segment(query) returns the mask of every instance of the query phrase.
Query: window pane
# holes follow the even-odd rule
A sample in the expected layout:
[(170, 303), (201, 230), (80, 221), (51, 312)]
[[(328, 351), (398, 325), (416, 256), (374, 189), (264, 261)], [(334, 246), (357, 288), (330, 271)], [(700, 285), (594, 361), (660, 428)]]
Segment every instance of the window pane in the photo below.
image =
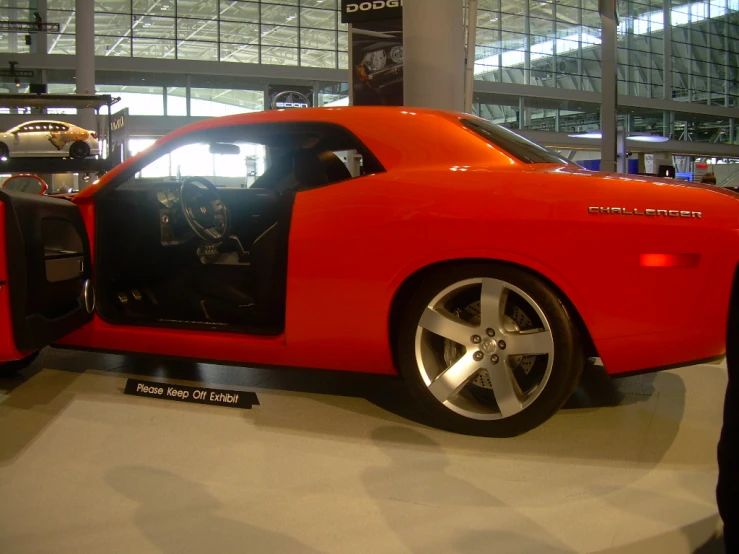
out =
[(177, 38), (184, 40), (194, 39), (201, 41), (217, 42), (218, 38), (218, 26), (217, 21), (192, 19), (177, 19)]
[(218, 13), (218, 0), (177, 0), (177, 13), (178, 17), (188, 17), (199, 18), (216, 17)]
[(262, 28), (261, 39), (262, 44), (266, 46), (293, 46), (297, 47), (298, 43), (298, 32), (297, 28), (291, 27), (267, 26), (263, 24)]
[(159, 87), (133, 86), (107, 85), (97, 85), (97, 91), (102, 94), (109, 93), (122, 99), (114, 105), (113, 110), (115, 112), (128, 108), (130, 115), (155, 115), (159, 116), (164, 115), (163, 100), (163, 89)]
[(228, 62), (248, 63), (257, 64), (259, 63), (259, 49), (258, 45), (222, 43), (220, 49), (221, 61)]
[(133, 14), (143, 14), (158, 15), (174, 17), (175, 13), (175, 4), (176, 0), (133, 0)]
[(294, 26), (298, 26), (298, 9), (294, 7), (270, 5), (268, 4), (262, 4), (261, 13), (261, 23), (266, 24), (285, 25)]
[(337, 55), (336, 51), (316, 50), (309, 50), (303, 49), (301, 52), (301, 61), (300, 59), (301, 66), (310, 67), (314, 67), (335, 68), (337, 61)]
[(191, 115), (196, 116), (220, 116), (232, 114), (264, 110), (264, 96), (262, 91), (207, 88), (193, 88), (191, 92)]
[(242, 22), (259, 22), (259, 6), (258, 2), (233, 1), (229, 0), (221, 0), (220, 5), (220, 16), (222, 20), (232, 20)]
[(297, 48), (286, 48), (271, 47), (262, 49), (261, 63), (265, 64), (282, 65), (298, 65), (298, 52)]
[[(95, 0), (94, 5), (95, 11), (113, 13), (130, 13), (131, 7), (130, 0)], [(60, 3), (58, 4), (68, 3), (72, 5), (68, 9), (72, 10), (76, 9), (75, 0), (49, 0), (49, 7), (52, 7), (52, 3)]]
[(175, 39), (175, 28), (174, 19), (168, 18), (146, 16), (138, 17), (134, 16), (133, 23), (133, 33), (134, 37), (160, 38)]
[[(48, 45), (49, 47), (49, 53), (56, 54), (74, 55), (76, 50), (76, 43), (74, 35), (65, 35), (62, 34), (54, 36), (54, 38), (49, 37)], [(28, 51), (28, 47), (25, 47), (26, 51)]]
[(95, 42), (95, 56), (131, 56), (131, 38), (126, 38), (97, 36)]
[(127, 14), (119, 14), (95, 13), (95, 33), (99, 35), (116, 36), (120, 37), (130, 34), (131, 26), (131, 16)]
[(305, 8), (301, 8), (300, 17), (300, 23), (302, 28), (313, 28), (334, 30), (337, 29), (337, 12), (333, 11)]
[(218, 47), (217, 43), (202, 42), (194, 41), (179, 41), (177, 48), (178, 48), (177, 55), (178, 59), (202, 60), (209, 61), (218, 61)]
[(249, 43), (258, 44), (259, 40), (259, 24), (247, 23), (228, 22), (222, 21), (220, 25), (221, 41), (233, 43)]
[(301, 29), (300, 36), (301, 46), (305, 48), (318, 49), (327, 49), (336, 50), (337, 46), (337, 33), (334, 31), (329, 31), (306, 29)]
[(142, 38), (136, 38), (133, 42), (133, 56), (137, 57), (175, 59), (175, 40), (154, 39)]

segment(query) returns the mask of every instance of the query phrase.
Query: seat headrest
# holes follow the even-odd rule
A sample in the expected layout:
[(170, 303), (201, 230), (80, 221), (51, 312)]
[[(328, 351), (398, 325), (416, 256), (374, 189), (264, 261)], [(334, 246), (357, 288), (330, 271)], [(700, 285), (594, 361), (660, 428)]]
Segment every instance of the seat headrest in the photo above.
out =
[(310, 188), (327, 184), (327, 177), (324, 171), (322, 162), (315, 152), (308, 150), (302, 150), (295, 153), (293, 160), (293, 172), (299, 188)]
[(295, 153), (293, 160), (293, 167), (295, 179), (299, 183), (298, 187), (302, 189), (316, 187), (346, 180), (351, 178), (351, 174), (343, 162), (332, 151), (324, 151), (319, 153), (312, 150), (303, 150)]

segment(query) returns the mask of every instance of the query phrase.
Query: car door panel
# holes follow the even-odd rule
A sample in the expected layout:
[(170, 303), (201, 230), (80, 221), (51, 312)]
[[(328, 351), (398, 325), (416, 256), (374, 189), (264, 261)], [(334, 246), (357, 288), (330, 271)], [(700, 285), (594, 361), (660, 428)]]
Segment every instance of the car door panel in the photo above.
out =
[[(5, 253), (3, 273), (0, 278), (3, 288), (0, 306), (0, 325), (9, 326), (17, 352), (30, 352), (41, 348), (65, 336), (91, 319), (83, 294), (91, 274), (90, 252), (89, 243), (82, 218), (76, 205), (66, 200), (32, 195), (11, 191), (0, 191), (0, 201), (2, 205), (2, 219), (0, 223)], [(13, 352), (0, 351), (0, 361), (6, 361)]]

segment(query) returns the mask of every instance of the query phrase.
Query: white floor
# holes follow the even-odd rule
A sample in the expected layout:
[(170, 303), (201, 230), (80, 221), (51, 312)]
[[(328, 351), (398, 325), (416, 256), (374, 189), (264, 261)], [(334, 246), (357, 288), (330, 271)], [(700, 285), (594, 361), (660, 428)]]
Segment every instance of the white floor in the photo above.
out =
[[(592, 371), (568, 406), (544, 426), (520, 438), (495, 440), (454, 435), (417, 424), (397, 379), (297, 370), (256, 370), (178, 363), (160, 364), (138, 359), (48, 349), (34, 366), (17, 378), (0, 380), (0, 553), (15, 553), (438, 553), (568, 553), (572, 552), (657, 553), (721, 552), (718, 541), (711, 539), (719, 525), (714, 497), (716, 475), (715, 448), (719, 432), (726, 377), (725, 365), (705, 365), (612, 381), (599, 370)], [(127, 376), (256, 391), (262, 404), (251, 410), (212, 407), (122, 395)]]

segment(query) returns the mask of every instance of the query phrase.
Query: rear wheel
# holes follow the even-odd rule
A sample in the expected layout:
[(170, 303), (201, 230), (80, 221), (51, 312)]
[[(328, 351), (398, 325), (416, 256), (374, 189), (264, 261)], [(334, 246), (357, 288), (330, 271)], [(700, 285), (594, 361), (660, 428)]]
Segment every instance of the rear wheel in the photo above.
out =
[(491, 436), (514, 436), (535, 428), (553, 415), (570, 397), (580, 378), (584, 359), (579, 337), (555, 291), (542, 280), (522, 270), (501, 265), (485, 264), (465, 264), (429, 275), (420, 285), (407, 304), (401, 317), (397, 348), (399, 368), (411, 391), (436, 425), (460, 433)]
[(5, 158), (7, 159), (9, 156), (9, 150), (8, 146), (4, 143), (0, 142), (0, 159)]
[(90, 148), (88, 144), (82, 141), (78, 141), (73, 143), (70, 147), (69, 151), (70, 157), (77, 159), (85, 158), (90, 155)]

